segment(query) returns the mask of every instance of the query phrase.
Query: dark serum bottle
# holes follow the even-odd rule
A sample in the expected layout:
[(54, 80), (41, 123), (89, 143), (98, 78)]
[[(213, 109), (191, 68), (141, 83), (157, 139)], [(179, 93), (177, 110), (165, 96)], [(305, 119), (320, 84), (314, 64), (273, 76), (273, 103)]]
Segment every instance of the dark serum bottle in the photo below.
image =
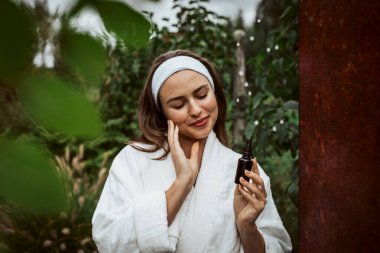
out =
[(235, 180), (235, 184), (240, 184), (239, 180), (241, 176), (242, 177), (246, 180), (249, 181), (249, 178), (245, 175), (244, 171), (247, 170), (251, 171), (253, 163), (251, 159), (252, 148), (251, 147), (251, 139), (247, 139), (245, 147), (243, 153), (242, 157), (239, 159), (236, 172)]

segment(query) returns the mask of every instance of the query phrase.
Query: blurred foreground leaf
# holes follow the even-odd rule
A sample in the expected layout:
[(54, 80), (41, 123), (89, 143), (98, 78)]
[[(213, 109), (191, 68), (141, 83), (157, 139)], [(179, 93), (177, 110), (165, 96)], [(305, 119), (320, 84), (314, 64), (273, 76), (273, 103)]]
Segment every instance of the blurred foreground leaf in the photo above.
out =
[(284, 103), (284, 108), (290, 110), (298, 110), (299, 108), (299, 104), (298, 102), (293, 100), (290, 100)]
[(134, 10), (126, 4), (124, 3), (113, 1), (97, 1), (96, 6), (101, 17), (107, 30), (114, 32), (117, 35), (123, 40), (126, 46), (135, 47), (139, 47), (143, 46), (148, 42), (149, 38), (150, 23), (142, 14)]
[(58, 131), (64, 134), (87, 137), (95, 137), (100, 134), (101, 130), (100, 122), (95, 107), (81, 94), (69, 86), (68, 84), (56, 77), (37, 75), (26, 78), (23, 82), (20, 88), (22, 102), (25, 108), (35, 120), (44, 127)]
[(63, 34), (61, 41), (61, 51), (63, 55), (64, 62), (73, 70), (83, 78), (89, 83), (93, 85), (97, 85), (100, 84), (102, 75), (104, 74), (107, 59), (105, 49), (100, 41), (88, 35), (75, 33), (67, 29)]
[(2, 0), (0, 3), (0, 33), (1, 37), (0, 42), (0, 77), (7, 77), (14, 76), (25, 70), (28, 65), (32, 62), (34, 52), (33, 47), (37, 42), (36, 28), (35, 25), (30, 18), (25, 6), (21, 5), (19, 6), (14, 2), (6, 0)]
[(52, 163), (49, 159), (48, 155), (36, 146), (24, 140), (19, 140), (13, 141), (5, 139), (0, 139), (0, 195), (8, 201), (12, 202), (24, 209), (28, 210), (32, 209), (42, 213), (49, 213), (63, 211), (67, 208), (67, 195), (62, 181)]

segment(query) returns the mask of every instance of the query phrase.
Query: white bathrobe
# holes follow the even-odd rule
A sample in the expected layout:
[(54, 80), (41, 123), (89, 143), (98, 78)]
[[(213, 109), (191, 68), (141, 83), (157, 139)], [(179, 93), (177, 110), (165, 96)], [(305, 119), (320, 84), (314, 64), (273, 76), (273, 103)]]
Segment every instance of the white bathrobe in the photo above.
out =
[[(118, 253), (157, 252), (199, 253), (207, 252), (224, 253), (234, 253), (243, 252), (235, 221), (233, 206), (233, 201), (235, 185), (234, 180), (238, 159), (242, 156), (223, 146), (217, 138), (213, 131), (208, 137), (204, 151), (201, 166), (195, 187), (191, 190), (171, 225), (168, 228), (167, 215), (166, 192), (175, 179), (176, 175), (171, 155), (162, 161), (152, 160), (162, 154), (162, 150), (155, 153), (141, 152), (129, 146), (125, 147), (115, 158), (92, 220), (93, 228), (93, 238), (100, 252)], [(263, 211), (255, 222), (264, 239), (267, 253), (276, 252), (291, 252), (291, 242), (275, 206), (270, 189), (270, 179), (259, 166), (260, 176), (264, 179), (267, 196), (267, 203)]]

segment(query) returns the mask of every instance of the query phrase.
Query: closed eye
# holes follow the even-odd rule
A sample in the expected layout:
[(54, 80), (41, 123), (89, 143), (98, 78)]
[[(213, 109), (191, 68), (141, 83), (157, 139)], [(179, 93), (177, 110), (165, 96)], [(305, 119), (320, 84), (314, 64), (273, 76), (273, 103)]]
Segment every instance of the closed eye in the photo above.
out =
[(196, 96), (200, 99), (206, 98), (208, 93), (203, 94), (198, 96)]
[(172, 107), (175, 109), (181, 109), (184, 105), (185, 104), (182, 104), (178, 105)]

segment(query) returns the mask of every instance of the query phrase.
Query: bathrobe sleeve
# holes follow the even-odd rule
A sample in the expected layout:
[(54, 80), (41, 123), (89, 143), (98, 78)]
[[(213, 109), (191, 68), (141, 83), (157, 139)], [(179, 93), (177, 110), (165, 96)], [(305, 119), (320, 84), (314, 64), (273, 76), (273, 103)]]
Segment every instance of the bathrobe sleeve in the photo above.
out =
[(136, 158), (137, 151), (128, 145), (118, 154), (114, 160), (96, 209), (92, 219), (92, 223), (93, 227), (92, 231), (94, 240), (100, 252), (118, 253), (125, 252), (131, 253), (144, 252), (174, 252), (176, 247), (177, 238), (170, 236), (168, 232), (167, 214), (166, 195), (164, 190), (160, 191), (145, 191), (141, 183), (141, 171), (144, 161)]
[(264, 239), (265, 243), (265, 253), (274, 253), (291, 252), (292, 248), (291, 241), (289, 235), (284, 227), (281, 219), (279, 215), (272, 196), (271, 188), (270, 183), (270, 179), (259, 165), (259, 172), (265, 183), (265, 187), (267, 195), (267, 201), (266, 205), (264, 209), (256, 221), (256, 224)]

